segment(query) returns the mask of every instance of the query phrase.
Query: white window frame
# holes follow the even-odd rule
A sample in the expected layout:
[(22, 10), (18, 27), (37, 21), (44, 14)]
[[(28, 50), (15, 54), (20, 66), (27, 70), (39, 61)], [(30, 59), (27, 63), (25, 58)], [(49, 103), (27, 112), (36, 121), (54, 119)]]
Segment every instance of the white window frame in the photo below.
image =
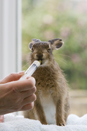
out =
[(4, 78), (4, 77), (13, 72), (17, 72), (21, 71), (22, 66), (22, 62), (21, 47), (21, 17), (22, 8), (21, 5), (21, 0), (0, 0), (0, 79)]

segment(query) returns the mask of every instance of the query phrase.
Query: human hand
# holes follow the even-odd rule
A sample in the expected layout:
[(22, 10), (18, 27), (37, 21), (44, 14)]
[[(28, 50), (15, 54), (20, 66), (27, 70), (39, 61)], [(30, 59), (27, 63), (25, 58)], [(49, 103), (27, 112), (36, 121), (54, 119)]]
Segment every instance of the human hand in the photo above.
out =
[(0, 122), (1, 124), (4, 120), (4, 115), (0, 115)]
[(22, 80), (18, 81), (23, 74), (23, 72), (19, 73), (15, 73), (10, 75), (4, 79), (0, 82), (0, 115), (13, 112), (17, 111), (28, 110), (32, 109), (34, 105), (33, 101), (34, 102), (36, 98), (36, 95), (34, 94), (36, 90), (35, 83), (35, 79), (32, 77), (29, 78), (25, 80)]

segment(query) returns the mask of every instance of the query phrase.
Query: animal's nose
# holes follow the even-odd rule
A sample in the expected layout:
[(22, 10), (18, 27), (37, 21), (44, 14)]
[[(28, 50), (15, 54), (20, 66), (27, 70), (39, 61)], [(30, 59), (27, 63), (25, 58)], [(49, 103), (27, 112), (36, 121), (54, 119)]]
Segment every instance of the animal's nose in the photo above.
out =
[(41, 60), (43, 58), (43, 54), (38, 54), (36, 55), (38, 60)]

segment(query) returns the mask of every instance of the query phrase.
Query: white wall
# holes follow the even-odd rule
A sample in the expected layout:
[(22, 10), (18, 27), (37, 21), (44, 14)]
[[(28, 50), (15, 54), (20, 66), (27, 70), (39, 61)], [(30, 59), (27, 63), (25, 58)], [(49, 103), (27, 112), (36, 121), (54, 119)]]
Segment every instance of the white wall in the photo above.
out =
[(21, 0), (0, 0), (0, 79), (1, 79), (7, 75), (12, 72), (17, 72), (21, 70)]

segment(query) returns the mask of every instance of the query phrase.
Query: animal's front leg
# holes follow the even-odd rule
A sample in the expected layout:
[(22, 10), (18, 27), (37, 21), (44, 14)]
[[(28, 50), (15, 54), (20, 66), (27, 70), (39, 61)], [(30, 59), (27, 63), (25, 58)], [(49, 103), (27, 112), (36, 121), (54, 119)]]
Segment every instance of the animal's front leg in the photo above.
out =
[(34, 112), (34, 107), (32, 110), (24, 111), (23, 113), (25, 118), (34, 119), (36, 120)]
[(42, 124), (47, 124), (46, 118), (44, 113), (43, 108), (41, 104), (39, 96), (37, 94), (37, 100), (35, 102), (35, 106), (39, 119)]
[[(65, 125), (64, 114), (64, 99), (60, 97), (57, 93), (53, 92), (51, 95), (55, 104), (56, 108), (56, 118), (55, 116), (56, 120), (56, 124), (60, 126), (64, 126)], [(56, 90), (56, 92), (57, 92), (57, 91)]]
[(64, 114), (64, 103), (62, 99), (58, 99), (57, 103), (56, 104), (56, 124), (60, 126), (64, 126), (65, 125)]

